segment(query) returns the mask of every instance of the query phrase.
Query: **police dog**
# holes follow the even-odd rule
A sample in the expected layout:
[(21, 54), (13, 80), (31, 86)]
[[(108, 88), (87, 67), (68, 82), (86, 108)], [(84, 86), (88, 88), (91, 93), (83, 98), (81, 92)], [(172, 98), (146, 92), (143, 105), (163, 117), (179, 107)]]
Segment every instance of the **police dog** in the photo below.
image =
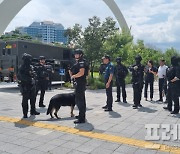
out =
[(60, 117), (58, 117), (57, 113), (59, 110), (61, 106), (70, 106), (71, 108), (71, 117), (74, 117), (73, 110), (74, 110), (75, 102), (75, 93), (66, 93), (68, 94), (64, 93), (66, 94), (58, 94), (52, 97), (49, 104), (47, 112), (47, 115), (50, 114), (51, 118), (55, 118), (53, 116), (53, 111), (55, 116), (58, 119), (60, 119)]

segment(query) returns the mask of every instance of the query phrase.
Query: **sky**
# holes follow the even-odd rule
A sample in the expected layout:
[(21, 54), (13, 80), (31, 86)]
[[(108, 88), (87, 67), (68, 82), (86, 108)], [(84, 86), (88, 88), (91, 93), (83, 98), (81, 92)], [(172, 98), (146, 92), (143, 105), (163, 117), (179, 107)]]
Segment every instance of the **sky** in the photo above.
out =
[[(164, 50), (167, 48), (173, 47), (180, 51), (180, 4), (179, 0), (115, 0), (126, 20), (129, 27), (131, 27), (131, 32), (135, 39), (135, 40), (139, 39), (144, 40), (147, 45), (155, 48)], [(88, 25), (88, 18), (89, 18), (95, 15), (99, 17), (103, 20), (109, 16), (113, 17), (115, 21), (116, 20), (114, 16), (106, 4), (101, 0), (33, 0), (22, 9), (12, 21), (8, 27), (7, 26), (6, 32), (13, 30), (19, 26), (28, 26), (34, 21), (41, 21), (48, 20), (56, 22), (63, 24), (65, 28), (72, 27), (76, 23), (78, 23), (85, 27)]]

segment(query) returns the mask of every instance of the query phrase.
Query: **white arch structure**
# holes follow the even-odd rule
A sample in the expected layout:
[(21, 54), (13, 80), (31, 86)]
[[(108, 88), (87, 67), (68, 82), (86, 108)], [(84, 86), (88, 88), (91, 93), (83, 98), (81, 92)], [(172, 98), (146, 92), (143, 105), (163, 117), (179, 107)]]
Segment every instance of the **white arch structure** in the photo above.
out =
[[(32, 0), (0, 0), (1, 4), (0, 2), (0, 34), (1, 36), (9, 24), (22, 8), (30, 2)], [(129, 33), (129, 29), (125, 19), (119, 8), (114, 0), (103, 0), (113, 13), (117, 20), (121, 29), (127, 30)]]

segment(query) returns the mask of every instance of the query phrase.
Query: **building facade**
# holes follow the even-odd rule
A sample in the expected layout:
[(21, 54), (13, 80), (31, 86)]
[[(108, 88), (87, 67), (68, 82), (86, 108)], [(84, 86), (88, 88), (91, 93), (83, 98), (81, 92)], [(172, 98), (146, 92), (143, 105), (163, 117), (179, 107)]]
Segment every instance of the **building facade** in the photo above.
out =
[(64, 36), (64, 34), (66, 31), (63, 26), (62, 24), (56, 23), (49, 21), (45, 21), (41, 22), (33, 22), (30, 26), (26, 27), (22, 27), (16, 28), (23, 34), (27, 34), (34, 38), (35, 39), (39, 40), (44, 43), (52, 43), (56, 42), (66, 44), (68, 40), (68, 38)]

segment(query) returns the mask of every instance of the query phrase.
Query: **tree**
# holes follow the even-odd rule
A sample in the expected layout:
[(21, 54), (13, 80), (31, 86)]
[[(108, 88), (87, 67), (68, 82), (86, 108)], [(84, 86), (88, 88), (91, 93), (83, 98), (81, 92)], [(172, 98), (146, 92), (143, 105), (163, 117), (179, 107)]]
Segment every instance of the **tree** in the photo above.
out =
[(116, 34), (116, 32), (120, 29), (116, 27), (116, 21), (112, 20), (114, 19), (110, 17), (106, 17), (108, 18), (105, 18), (105, 20), (102, 24), (102, 41), (104, 42), (107, 38), (111, 37)]
[(82, 26), (78, 24), (76, 24), (72, 27), (74, 28), (68, 28), (64, 35), (67, 37), (68, 37), (68, 44), (71, 45), (75, 46), (75, 48), (82, 48), (83, 41), (82, 30)]
[(109, 55), (111, 55), (113, 61), (113, 58), (115, 61), (116, 57), (122, 57), (123, 61), (127, 60), (128, 56), (128, 51), (132, 44), (133, 38), (130, 34), (126, 33), (125, 34), (122, 30), (121, 34), (120, 32), (117, 32), (106, 40), (103, 45), (103, 52)]
[(6, 41), (13, 40), (18, 40), (16, 39), (25, 40), (29, 40), (27, 41), (32, 40), (32, 37), (28, 35), (22, 34), (17, 30), (11, 32), (13, 33), (8, 35), (6, 34), (7, 35), (2, 35), (0, 38), (0, 40)]
[(165, 53), (164, 54), (164, 58), (166, 62), (166, 64), (170, 66), (171, 64), (171, 57), (174, 56), (180, 56), (180, 55), (177, 50), (172, 47), (172, 48), (167, 49)]
[(103, 44), (106, 40), (107, 39), (112, 36), (117, 32), (118, 28), (115, 27), (116, 23), (113, 19), (109, 17), (108, 17), (102, 24), (99, 17), (95, 16), (91, 18), (90, 17), (88, 27), (86, 27), (83, 34), (84, 38), (84, 42), (83, 47), (85, 51), (85, 53), (89, 61), (91, 69), (91, 77), (93, 78), (94, 67), (96, 63), (100, 60), (103, 54), (102, 50)]

